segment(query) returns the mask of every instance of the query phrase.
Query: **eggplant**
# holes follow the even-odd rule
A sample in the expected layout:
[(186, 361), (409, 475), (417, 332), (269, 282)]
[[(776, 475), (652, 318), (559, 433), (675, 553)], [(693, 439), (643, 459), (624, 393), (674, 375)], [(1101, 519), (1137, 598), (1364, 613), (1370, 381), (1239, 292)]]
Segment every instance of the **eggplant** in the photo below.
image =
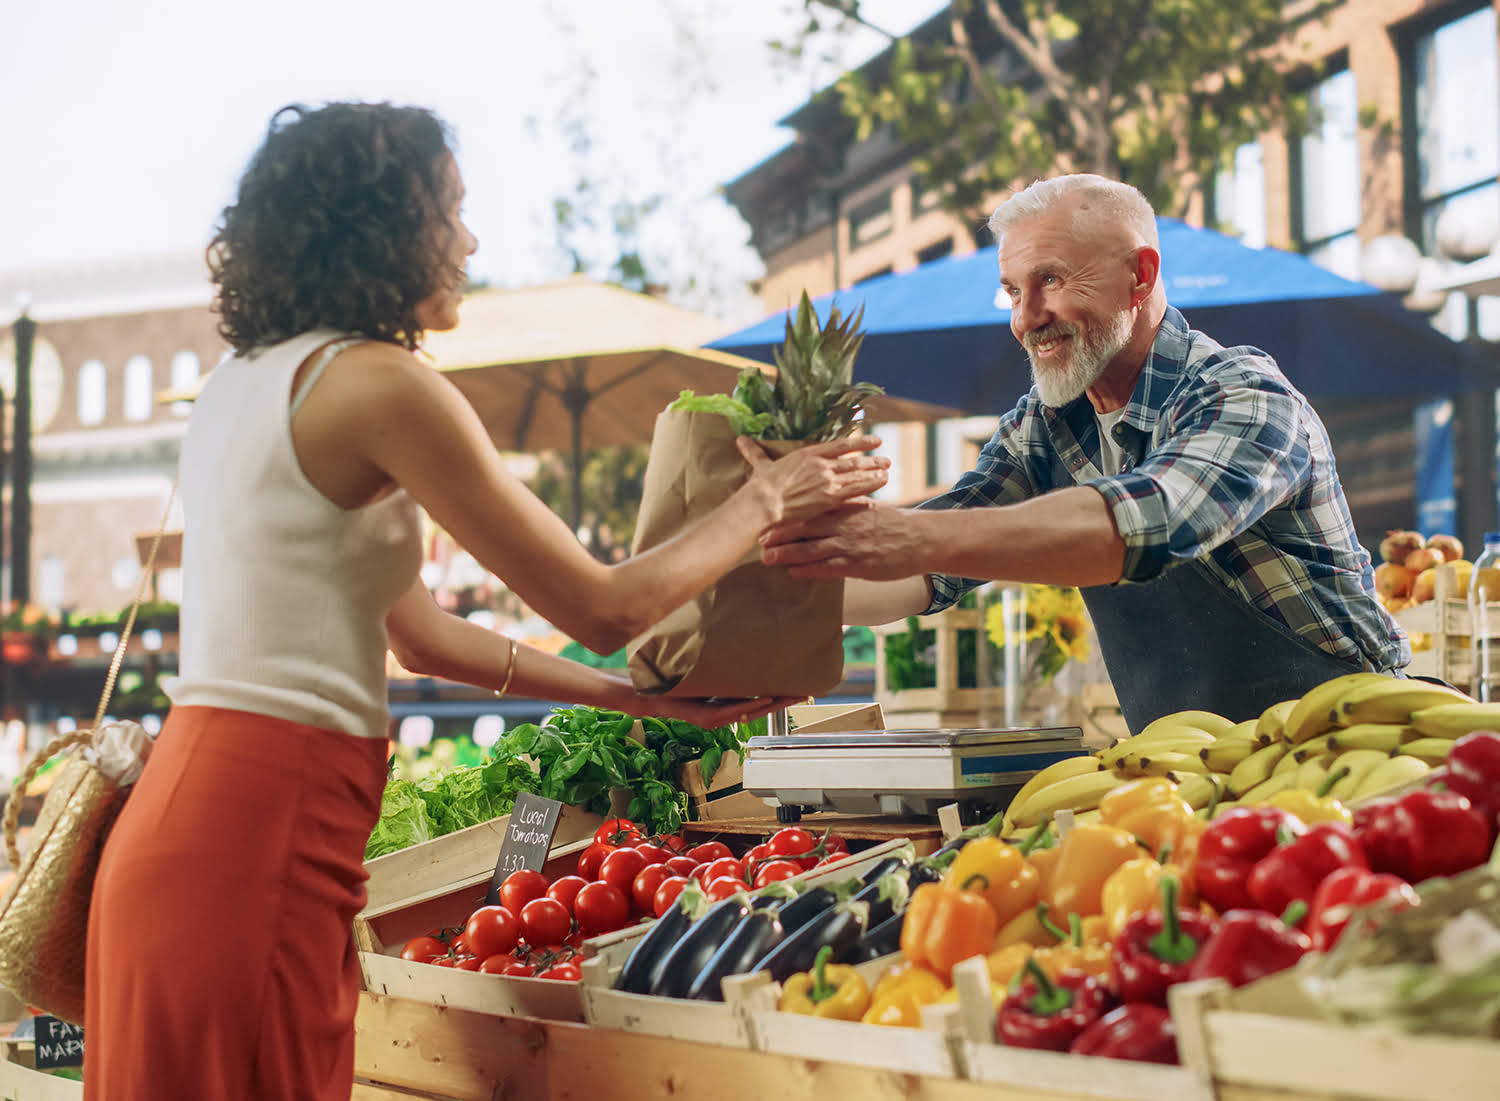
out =
[(832, 906), (838, 899), (834, 892), (825, 887), (813, 886), (797, 897), (781, 906), (776, 912), (778, 918), (786, 933), (790, 934)]
[(687, 998), (700, 1000), (723, 1001), (720, 980), (726, 976), (747, 972), (754, 963), (763, 957), (785, 937), (785, 930), (775, 914), (768, 910), (753, 910), (735, 927), (699, 973), (687, 991)]
[(942, 877), (942, 872), (926, 861), (918, 861), (912, 865), (907, 876), (907, 885), (909, 893), (925, 883), (938, 882)]
[(649, 992), (654, 995), (683, 998), (695, 979), (734, 927), (751, 911), (748, 894), (738, 893), (713, 905), (695, 921), (668, 951), (655, 975)]
[(855, 945), (844, 962), (856, 964), (891, 954), (899, 950), (901, 929), (905, 913), (897, 913), (867, 930)]
[(657, 972), (671, 948), (688, 929), (706, 898), (700, 892), (684, 892), (677, 901), (656, 921), (640, 939), (628, 957), (615, 984), (615, 988), (626, 992), (642, 994), (649, 992), (657, 979)]
[(866, 926), (873, 928), (899, 912), (904, 911), (909, 897), (910, 890), (909, 883), (910, 873), (893, 872), (871, 882), (853, 895), (852, 900), (866, 902), (870, 908)]
[(864, 931), (869, 910), (868, 903), (849, 900), (834, 905), (788, 936), (750, 968), (750, 972), (769, 971), (775, 981), (784, 982), (793, 974), (810, 971), (819, 949), (826, 945), (833, 949), (831, 962), (838, 963), (857, 943)]
[(908, 855), (897, 855), (884, 858), (866, 870), (859, 878), (862, 884), (869, 885), (875, 883), (883, 876), (911, 866), (912, 858)]

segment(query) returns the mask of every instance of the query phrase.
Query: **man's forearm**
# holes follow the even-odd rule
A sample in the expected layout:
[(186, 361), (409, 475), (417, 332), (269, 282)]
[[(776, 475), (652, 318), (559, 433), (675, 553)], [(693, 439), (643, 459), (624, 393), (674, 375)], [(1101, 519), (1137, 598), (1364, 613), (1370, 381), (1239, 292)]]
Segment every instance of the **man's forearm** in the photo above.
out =
[(843, 620), (845, 624), (870, 625), (889, 623), (923, 612), (931, 602), (932, 595), (928, 577), (924, 574), (895, 581), (870, 581), (849, 578), (845, 583)]

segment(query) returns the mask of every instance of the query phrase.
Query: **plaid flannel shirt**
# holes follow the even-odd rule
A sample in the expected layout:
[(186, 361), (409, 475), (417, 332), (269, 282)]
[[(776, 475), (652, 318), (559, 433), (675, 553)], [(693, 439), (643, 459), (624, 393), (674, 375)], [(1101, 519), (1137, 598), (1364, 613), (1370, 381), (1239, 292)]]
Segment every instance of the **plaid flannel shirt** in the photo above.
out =
[[(1251, 347), (1224, 348), (1200, 332), (1190, 331), (1181, 313), (1169, 306), (1142, 374), (1114, 434), (1128, 456), (1121, 474), (1103, 476), (1097, 418), (1086, 396), (1058, 410), (1045, 407), (1032, 390), (1000, 423), (972, 471), (921, 508), (967, 508), (1009, 504), (1072, 484), (1090, 484), (1104, 496), (1126, 548), (1121, 584), (1145, 582), (1184, 562), (1198, 560), (1239, 597), (1330, 654), (1387, 672), (1411, 661), (1410, 641), (1376, 600), (1370, 555), (1358, 544), (1325, 428), (1312, 408), (1267, 354)], [(948, 606), (979, 581), (934, 574), (932, 612)]]

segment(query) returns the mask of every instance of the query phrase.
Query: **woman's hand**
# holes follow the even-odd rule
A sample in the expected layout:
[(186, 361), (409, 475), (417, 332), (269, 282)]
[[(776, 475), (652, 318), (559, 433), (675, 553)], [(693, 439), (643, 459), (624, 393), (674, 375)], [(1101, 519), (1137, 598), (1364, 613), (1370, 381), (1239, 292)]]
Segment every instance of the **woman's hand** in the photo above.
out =
[(877, 437), (849, 437), (803, 447), (779, 459), (772, 459), (757, 442), (746, 437), (736, 438), (737, 446), (753, 470), (747, 487), (764, 493), (775, 523), (785, 523), (812, 518), (834, 507), (869, 503), (868, 495), (886, 484), (889, 459), (867, 454), (881, 444)]
[(636, 717), (650, 716), (684, 720), (709, 730), (733, 723), (746, 722), (766, 715), (773, 711), (807, 702), (805, 696), (764, 697), (734, 700), (714, 700), (635, 693), (632, 688), (624, 699), (609, 701), (608, 707)]

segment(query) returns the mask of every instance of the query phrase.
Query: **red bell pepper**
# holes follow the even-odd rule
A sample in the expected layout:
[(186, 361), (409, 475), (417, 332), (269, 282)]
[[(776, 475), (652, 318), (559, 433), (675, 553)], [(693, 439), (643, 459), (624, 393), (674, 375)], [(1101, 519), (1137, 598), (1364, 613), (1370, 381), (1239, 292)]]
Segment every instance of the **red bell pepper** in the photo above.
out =
[(1307, 929), (1313, 949), (1327, 952), (1338, 940), (1356, 910), (1390, 899), (1399, 901), (1401, 909), (1419, 904), (1419, 897), (1411, 886), (1397, 876), (1354, 867), (1335, 870), (1325, 878), (1314, 895), (1308, 916)]
[(1306, 826), (1291, 813), (1269, 806), (1236, 807), (1214, 819), (1205, 829), (1199, 843), (1195, 879), (1200, 897), (1220, 912), (1237, 908), (1250, 908), (1256, 905), (1248, 890), (1247, 881), (1254, 866), (1278, 844), (1278, 834), (1284, 830), (1298, 835), (1306, 831)]
[(1293, 926), (1304, 917), (1306, 906), (1296, 901), (1281, 918), (1260, 910), (1233, 910), (1221, 915), (1216, 932), (1197, 954), (1190, 968), (1190, 979), (1222, 978), (1236, 988), (1293, 966), (1311, 947), (1310, 937)]
[(1412, 884), (1434, 877), (1456, 874), (1484, 863), (1490, 855), (1490, 828), (1481, 813), (1463, 796), (1454, 791), (1416, 790), (1399, 797), (1375, 800), (1358, 809), (1353, 826), (1368, 857), (1368, 865), (1375, 871), (1393, 874)]
[(1116, 993), (1125, 1003), (1146, 1003), (1165, 1006), (1168, 986), (1187, 980), (1193, 958), (1215, 930), (1215, 920), (1200, 912), (1179, 909), (1177, 905), (1178, 885), (1174, 877), (1168, 876), (1162, 880), (1163, 910), (1136, 914), (1128, 920), (1114, 944), (1111, 973)]
[(1175, 1028), (1170, 1012), (1156, 1005), (1134, 1003), (1123, 1005), (1107, 1013), (1085, 1029), (1069, 1048), (1070, 1053), (1175, 1065), (1179, 1062)]
[(1023, 981), (1006, 998), (997, 1015), (997, 1034), (1002, 1042), (1010, 1046), (1064, 1052), (1086, 1028), (1105, 1014), (1113, 1005), (1112, 994), (1098, 978), (1080, 971), (1066, 970), (1055, 980), (1050, 979), (1033, 957), (1026, 962)]
[(1249, 876), (1247, 889), (1256, 906), (1273, 914), (1281, 914), (1296, 900), (1309, 905), (1324, 877), (1343, 867), (1368, 868), (1366, 856), (1353, 829), (1341, 822), (1328, 821), (1315, 824), (1300, 836), (1290, 837), (1255, 865)]
[(1465, 735), (1455, 741), (1447, 756), (1447, 767), (1456, 774), (1492, 788), (1500, 787), (1500, 734), (1488, 731), (1477, 731)]

